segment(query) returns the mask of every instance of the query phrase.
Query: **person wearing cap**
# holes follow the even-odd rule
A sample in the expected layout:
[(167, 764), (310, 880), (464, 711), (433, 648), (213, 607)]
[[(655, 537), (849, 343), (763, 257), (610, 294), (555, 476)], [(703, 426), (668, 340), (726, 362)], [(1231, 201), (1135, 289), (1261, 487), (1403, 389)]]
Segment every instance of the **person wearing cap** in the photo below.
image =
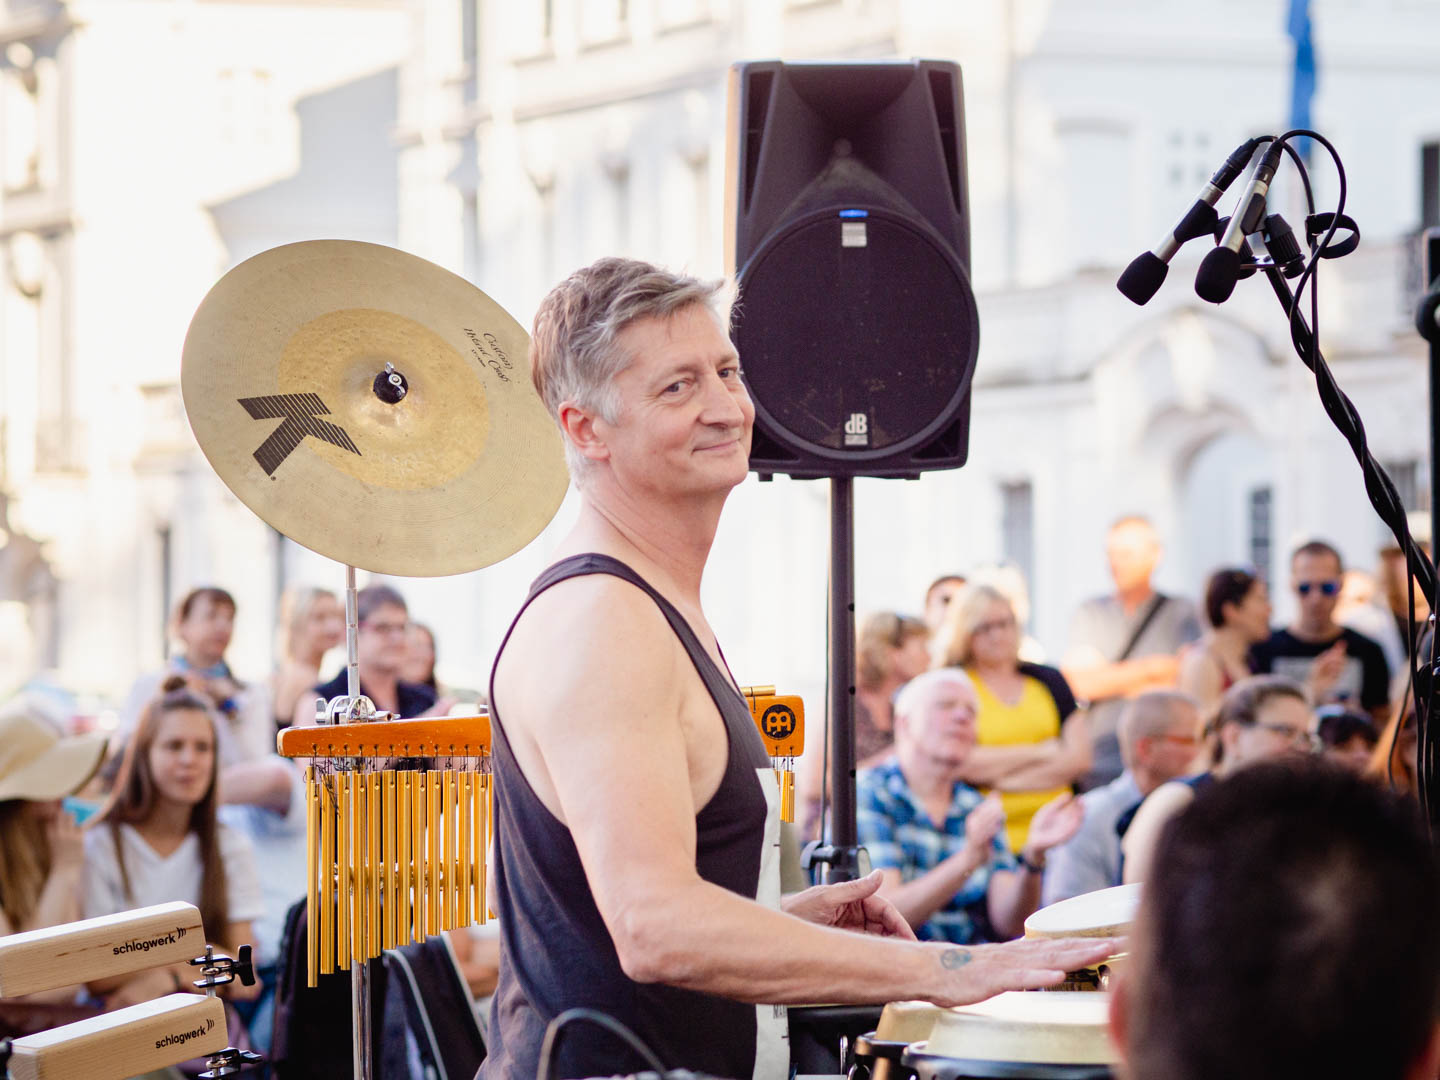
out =
[(80, 886), (83, 869), (83, 841), (77, 822), (61, 805), (61, 800), (83, 786), (99, 767), (105, 752), (106, 737), (97, 733), (66, 738), (28, 699), (20, 698), (0, 709), (0, 935), (43, 928), (80, 918)]

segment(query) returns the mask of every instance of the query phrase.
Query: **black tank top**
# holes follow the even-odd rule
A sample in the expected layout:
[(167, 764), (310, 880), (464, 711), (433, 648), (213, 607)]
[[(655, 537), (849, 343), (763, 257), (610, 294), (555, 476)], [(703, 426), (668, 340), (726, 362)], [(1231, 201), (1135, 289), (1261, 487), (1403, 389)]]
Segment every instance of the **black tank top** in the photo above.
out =
[[(494, 868), (501, 946), (499, 980), (491, 1011), (489, 1055), (479, 1074), (483, 1080), (533, 1080), (545, 1027), (558, 1014), (576, 1005), (597, 1009), (619, 1019), (655, 1050), (667, 1068), (684, 1068), (739, 1080), (755, 1073), (757, 1051), (757, 1008), (721, 997), (663, 985), (637, 983), (624, 974), (612, 939), (597, 909), (570, 832), (543, 805), (520, 770), (506, 738), (492, 670), (490, 705), (496, 785), (496, 834)], [(729, 759), (717, 791), (696, 817), (696, 868), (702, 879), (749, 898), (757, 897), (771, 805), (759, 773), (771, 765), (746, 703), (708, 654), (680, 613), (630, 567), (608, 556), (588, 554), (567, 558), (547, 569), (536, 581), (497, 653), (496, 666), (512, 631), (531, 601), (554, 584), (580, 575), (609, 574), (631, 583), (653, 597), (691, 658), (725, 723)], [(611, 1034), (593, 1025), (576, 1022), (561, 1041), (559, 1077), (572, 1078), (641, 1072), (645, 1064)]]

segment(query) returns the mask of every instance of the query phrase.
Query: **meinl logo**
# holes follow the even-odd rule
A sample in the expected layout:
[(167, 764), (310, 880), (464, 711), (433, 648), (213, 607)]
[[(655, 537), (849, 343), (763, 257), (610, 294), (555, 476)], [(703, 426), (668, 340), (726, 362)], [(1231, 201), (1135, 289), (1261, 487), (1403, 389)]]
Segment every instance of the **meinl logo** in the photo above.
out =
[(866, 413), (851, 413), (843, 426), (844, 436), (843, 444), (847, 447), (868, 446), (870, 442), (868, 419)]

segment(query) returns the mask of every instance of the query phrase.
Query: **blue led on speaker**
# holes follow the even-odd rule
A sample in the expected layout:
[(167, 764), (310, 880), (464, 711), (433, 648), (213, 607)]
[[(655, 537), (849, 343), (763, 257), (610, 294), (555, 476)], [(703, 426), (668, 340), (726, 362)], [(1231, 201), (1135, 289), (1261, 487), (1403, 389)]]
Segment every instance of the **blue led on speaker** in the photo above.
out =
[(838, 212), (839, 218), (858, 219), (868, 218), (868, 211), (861, 209), (843, 209)]

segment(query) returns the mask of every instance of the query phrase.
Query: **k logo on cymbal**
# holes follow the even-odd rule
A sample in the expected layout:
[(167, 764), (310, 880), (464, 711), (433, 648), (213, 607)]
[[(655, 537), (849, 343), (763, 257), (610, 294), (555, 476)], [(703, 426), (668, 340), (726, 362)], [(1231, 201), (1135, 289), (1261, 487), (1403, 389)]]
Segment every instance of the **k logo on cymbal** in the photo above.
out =
[(273, 476), (276, 470), (308, 434), (360, 456), (360, 452), (344, 428), (318, 417), (331, 412), (316, 393), (263, 396), (237, 399), (254, 420), (284, 419), (254, 453), (254, 457), (268, 475)]

